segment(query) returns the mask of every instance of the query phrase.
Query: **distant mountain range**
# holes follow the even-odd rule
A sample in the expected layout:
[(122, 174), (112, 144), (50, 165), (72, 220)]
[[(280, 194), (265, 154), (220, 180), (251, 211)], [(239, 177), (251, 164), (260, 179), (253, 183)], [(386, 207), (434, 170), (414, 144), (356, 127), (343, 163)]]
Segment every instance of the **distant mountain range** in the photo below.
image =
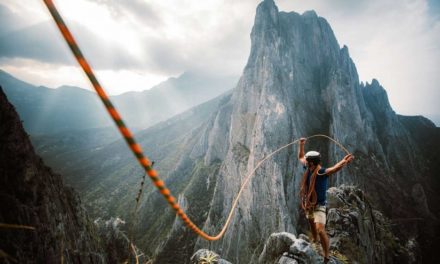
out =
[[(0, 83), (9, 99), (15, 106), (23, 121), (25, 129), (32, 135), (54, 134), (62, 131), (92, 129), (113, 126), (102, 104), (94, 93), (77, 87), (65, 86), (53, 89), (34, 85), (21, 81), (0, 69)], [(130, 92), (115, 96), (111, 96), (111, 99), (120, 111), (129, 127), (136, 129), (146, 128), (217, 96), (231, 89), (235, 84), (238, 78), (229, 76), (216, 76), (187, 72), (176, 78), (171, 78), (148, 90), (141, 92)]]

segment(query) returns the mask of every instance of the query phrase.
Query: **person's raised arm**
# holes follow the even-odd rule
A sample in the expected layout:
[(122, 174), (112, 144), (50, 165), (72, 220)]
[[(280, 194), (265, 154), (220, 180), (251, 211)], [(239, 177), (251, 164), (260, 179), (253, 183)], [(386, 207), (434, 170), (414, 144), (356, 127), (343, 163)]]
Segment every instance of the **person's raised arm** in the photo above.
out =
[(325, 174), (330, 175), (339, 171), (340, 170), (350, 162), (354, 159), (354, 156), (351, 154), (347, 154), (343, 159), (333, 166), (329, 168), (326, 169)]
[(304, 156), (305, 155), (304, 151), (304, 147), (306, 140), (306, 138), (300, 138), (299, 145), (299, 147), (298, 158), (303, 165), (306, 165), (306, 160)]

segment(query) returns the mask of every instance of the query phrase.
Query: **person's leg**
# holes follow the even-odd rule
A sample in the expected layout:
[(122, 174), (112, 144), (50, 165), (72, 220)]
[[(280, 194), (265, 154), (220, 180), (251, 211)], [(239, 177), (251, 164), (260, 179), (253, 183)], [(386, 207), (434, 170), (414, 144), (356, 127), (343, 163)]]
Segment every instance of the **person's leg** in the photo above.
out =
[(325, 224), (321, 223), (316, 223), (316, 228), (320, 238), (322, 247), (324, 252), (324, 257), (328, 259), (329, 257), (329, 239), (325, 230)]
[(323, 251), (324, 251), (325, 262), (326, 264), (329, 258), (329, 239), (325, 229), (326, 219), (326, 211), (324, 206), (319, 206), (316, 211), (315, 209), (314, 216), (317, 232), (320, 238)]
[(310, 228), (312, 235), (312, 242), (318, 242), (318, 234), (315, 221), (314, 218), (308, 218), (308, 220)]

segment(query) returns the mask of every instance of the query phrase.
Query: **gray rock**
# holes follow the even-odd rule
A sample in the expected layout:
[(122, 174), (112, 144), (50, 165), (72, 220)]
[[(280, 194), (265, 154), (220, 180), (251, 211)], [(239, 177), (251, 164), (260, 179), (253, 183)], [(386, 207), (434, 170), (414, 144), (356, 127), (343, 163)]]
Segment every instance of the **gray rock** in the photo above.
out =
[[(397, 261), (396, 256), (400, 256), (399, 261), (405, 260), (404, 263), (414, 263), (414, 247), (409, 246), (408, 249), (404, 249), (405, 245), (401, 244), (393, 232), (390, 227), (390, 222), (381, 212), (374, 210), (371, 204), (362, 191), (355, 187), (342, 185), (342, 186), (330, 188), (327, 192), (328, 198), (333, 203), (329, 203), (330, 208), (328, 212), (326, 228), (330, 238), (330, 250), (342, 253), (350, 262), (367, 263), (392, 263)], [(412, 239), (406, 245), (412, 245)], [(333, 208), (337, 204), (338, 206)]]
[[(308, 241), (301, 238), (297, 238), (292, 234), (285, 232), (280, 233), (275, 233), (270, 236), (266, 242), (263, 251), (259, 257), (258, 263), (265, 264), (302, 264), (323, 263), (323, 257), (318, 254)], [(338, 259), (332, 258), (331, 263), (341, 263)], [(303, 233), (299, 237), (306, 237)]]
[(298, 239), (296, 240), (295, 240), (294, 244), (290, 246), (289, 251), (289, 252), (295, 256), (299, 263), (316, 263), (324, 260), (323, 259), (313, 248), (312, 248), (310, 243), (302, 239)]
[(259, 257), (258, 262), (261, 263), (271, 263), (280, 256), (283, 252), (287, 252), (292, 244), (294, 244), (297, 239), (296, 239), (295, 235), (285, 232), (280, 233), (272, 233), (265, 244), (263, 251)]
[(278, 261), (277, 263), (280, 264), (298, 264), (298, 261), (290, 257), (285, 256), (281, 256), (281, 257)]

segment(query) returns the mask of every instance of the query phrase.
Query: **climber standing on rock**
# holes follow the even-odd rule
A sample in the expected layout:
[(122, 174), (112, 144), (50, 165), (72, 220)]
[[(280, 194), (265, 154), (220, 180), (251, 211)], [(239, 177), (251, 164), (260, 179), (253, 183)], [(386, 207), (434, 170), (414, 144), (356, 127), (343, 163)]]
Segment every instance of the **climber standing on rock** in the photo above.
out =
[(304, 210), (310, 226), (312, 235), (312, 242), (317, 243), (319, 234), (319, 236), (324, 253), (324, 259), (326, 264), (329, 259), (329, 239), (325, 230), (326, 218), (326, 193), (328, 186), (328, 177), (341, 169), (354, 159), (353, 154), (346, 155), (343, 159), (333, 166), (329, 168), (321, 167), (321, 156), (319, 152), (315, 151), (310, 151), (304, 154), (304, 146), (307, 138), (301, 138), (300, 140), (298, 157), (300, 161), (304, 166), (305, 170), (301, 184), (301, 188), (300, 192), (301, 198), (301, 206)]

